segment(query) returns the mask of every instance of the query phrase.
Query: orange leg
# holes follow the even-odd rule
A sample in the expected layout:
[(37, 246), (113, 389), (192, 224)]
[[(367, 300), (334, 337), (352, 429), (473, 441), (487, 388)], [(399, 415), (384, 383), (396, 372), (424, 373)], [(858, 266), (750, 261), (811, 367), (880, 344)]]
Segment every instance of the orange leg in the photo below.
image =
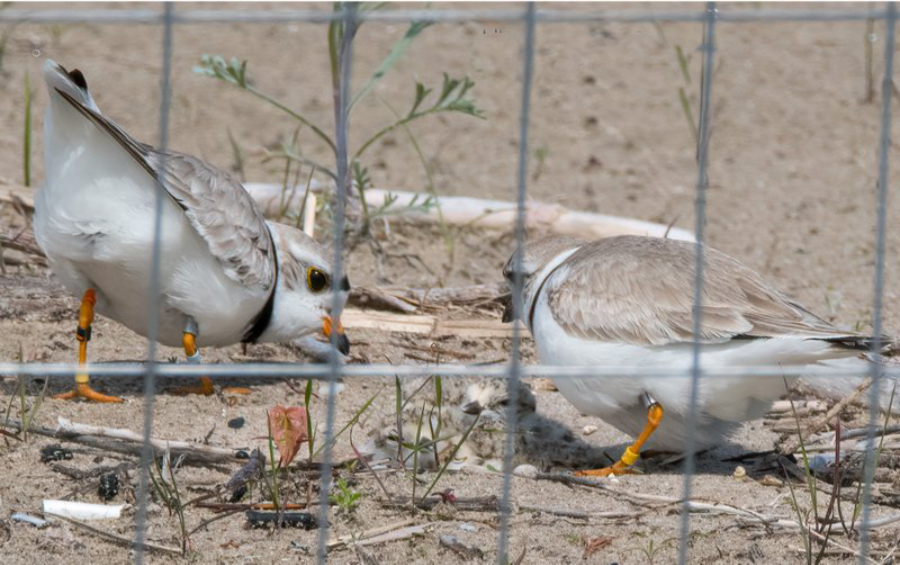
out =
[[(200, 363), (199, 351), (196, 345), (196, 338), (197, 326), (191, 319), (183, 333), (183, 337), (182, 344), (189, 363)], [(172, 394), (180, 395), (197, 394), (209, 396), (215, 392), (212, 380), (208, 377), (200, 377), (200, 386), (177, 387)]]
[[(79, 311), (79, 320), (75, 338), (79, 341), (78, 363), (82, 366), (86, 364), (87, 344), (91, 336), (91, 328), (94, 316), (94, 307), (96, 303), (96, 297), (94, 289), (87, 289), (83, 296)], [(89, 375), (85, 372), (80, 372), (75, 375), (75, 387), (73, 391), (54, 397), (66, 400), (70, 399), (81, 398), (98, 402), (111, 403), (124, 402), (121, 398), (102, 394), (93, 390), (89, 384)]]
[[(189, 363), (200, 363), (200, 359), (199, 350), (196, 345), (196, 337), (198, 330), (197, 324), (191, 318), (186, 325), (183, 335), (182, 344)], [(180, 387), (175, 389), (172, 393), (178, 395), (197, 394), (209, 396), (215, 393), (215, 391), (212, 379), (204, 376), (200, 378), (200, 385), (192, 387)], [(227, 394), (248, 394), (252, 392), (250, 389), (229, 387), (222, 390)]]
[(574, 474), (577, 476), (598, 476), (603, 477), (611, 475), (619, 475), (634, 472), (629, 469), (638, 459), (640, 449), (658, 427), (663, 417), (663, 408), (657, 401), (650, 400), (648, 410), (648, 420), (643, 431), (631, 446), (627, 447), (620, 459), (613, 466), (600, 469), (579, 471)]

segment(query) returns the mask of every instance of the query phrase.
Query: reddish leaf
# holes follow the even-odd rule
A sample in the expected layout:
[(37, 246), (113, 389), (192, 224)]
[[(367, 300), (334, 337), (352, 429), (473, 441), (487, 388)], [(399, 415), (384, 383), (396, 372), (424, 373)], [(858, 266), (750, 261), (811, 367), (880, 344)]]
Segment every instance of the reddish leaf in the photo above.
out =
[(583, 543), (584, 550), (583, 555), (583, 559), (588, 559), (595, 553), (601, 549), (611, 545), (614, 541), (610, 538), (586, 538)]
[(294, 407), (286, 408), (282, 406), (276, 406), (269, 411), (269, 422), (274, 443), (280, 455), (280, 467), (286, 467), (296, 456), (302, 443), (308, 440), (308, 435), (306, 415), (306, 409), (302, 407)]

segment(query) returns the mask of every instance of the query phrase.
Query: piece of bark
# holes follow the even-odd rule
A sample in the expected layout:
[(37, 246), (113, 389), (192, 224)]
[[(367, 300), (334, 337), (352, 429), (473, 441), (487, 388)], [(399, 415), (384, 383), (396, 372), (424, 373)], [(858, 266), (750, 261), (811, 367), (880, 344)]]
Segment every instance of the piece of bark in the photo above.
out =
[(345, 328), (356, 329), (369, 329), (385, 332), (393, 332), (439, 336), (483, 337), (508, 338), (512, 336), (512, 325), (504, 323), (497, 319), (483, 319), (443, 320), (435, 316), (425, 315), (406, 315), (374, 311), (365, 311), (352, 308), (344, 310), (341, 320)]

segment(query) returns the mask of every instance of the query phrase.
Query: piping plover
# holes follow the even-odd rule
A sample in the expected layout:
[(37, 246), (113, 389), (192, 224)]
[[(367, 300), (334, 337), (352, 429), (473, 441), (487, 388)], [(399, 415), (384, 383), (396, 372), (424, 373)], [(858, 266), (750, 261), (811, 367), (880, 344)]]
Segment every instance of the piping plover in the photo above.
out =
[[(346, 277), (333, 286), (329, 256), (319, 244), (293, 227), (267, 221), (241, 184), (224, 172), (192, 156), (174, 152), (163, 152), (135, 140), (101, 112), (89, 92), (84, 75), (47, 60), (43, 68), (50, 99), (45, 118), (45, 183), (36, 198), (34, 224), (36, 239), (48, 257), (52, 270), (70, 292), (82, 297), (77, 333), (80, 363), (84, 364), (94, 310), (117, 321), (143, 336), (147, 334), (149, 303), (157, 304), (159, 319), (157, 338), (162, 345), (183, 346), (189, 361), (199, 362), (198, 347), (227, 345), (242, 342), (287, 341), (319, 330), (338, 332), (341, 351), (350, 349), (339, 322), (333, 323), (328, 315), (334, 286), (345, 296), (350, 286)], [(149, 297), (157, 183), (166, 190), (161, 220), (160, 279), (159, 296)], [(62, 396), (110, 402), (121, 400), (91, 390), (87, 374), (78, 374), (74, 392)], [(212, 393), (212, 380), (204, 378), (200, 387), (192, 392)]]
[[(406, 467), (413, 468), (413, 447), (418, 433), (420, 449), (417, 464), (420, 469), (434, 469), (449, 456), (453, 447), (460, 442), (467, 431), (472, 430), (455, 455), (455, 459), (473, 465), (490, 465), (501, 469), (504, 452), (507, 407), (509, 399), (506, 378), (442, 378), (442, 406), (437, 410), (434, 387), (426, 385), (423, 379), (413, 379), (405, 383), (406, 405), (400, 416), (403, 443), (401, 457)], [(514, 445), (514, 462), (531, 464), (543, 469), (557, 467), (570, 468), (581, 465), (599, 465), (608, 460), (600, 448), (582, 440), (564, 425), (537, 413), (535, 396), (527, 383), (520, 382), (517, 407), (517, 426)], [(397, 432), (398, 418), (393, 411), (380, 419), (370, 433), (372, 441), (366, 449), (377, 458), (396, 458), (398, 454), (397, 441), (402, 437)]]
[[(693, 311), (696, 243), (639, 236), (616, 236), (588, 243), (556, 236), (526, 245), (522, 266), (524, 281), (524, 320), (533, 335), (540, 360), (545, 364), (683, 370), (683, 376), (635, 376), (615, 378), (554, 378), (559, 391), (582, 413), (599, 417), (636, 439), (614, 466), (582, 473), (601, 476), (623, 472), (636, 461), (642, 445), (669, 451), (685, 449), (694, 341), (700, 337), (702, 368), (772, 366), (803, 366), (825, 360), (855, 357), (870, 349), (872, 337), (842, 330), (816, 316), (768, 284), (756, 272), (724, 254), (706, 246), (704, 256), (701, 336), (693, 334)], [(775, 399), (786, 392), (783, 378), (747, 376), (735, 378), (701, 378), (694, 445), (699, 450), (721, 443), (741, 422), (761, 417)], [(504, 269), (504, 276), (511, 282), (512, 257)]]

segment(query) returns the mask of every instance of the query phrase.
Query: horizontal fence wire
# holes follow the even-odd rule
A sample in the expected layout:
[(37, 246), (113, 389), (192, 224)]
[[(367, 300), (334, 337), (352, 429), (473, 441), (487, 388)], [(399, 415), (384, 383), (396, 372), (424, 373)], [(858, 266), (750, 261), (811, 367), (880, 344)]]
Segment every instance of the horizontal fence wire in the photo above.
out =
[[(286, 363), (233, 363), (191, 364), (173, 363), (158, 364), (155, 369), (157, 375), (168, 378), (195, 378), (202, 375), (217, 378), (327, 378), (333, 370), (331, 364)], [(393, 365), (385, 364), (341, 365), (341, 375), (345, 377), (426, 376), (456, 377), (479, 376), (504, 377), (509, 374), (509, 365), (504, 363), (486, 364), (413, 364)], [(132, 378), (146, 374), (147, 365), (136, 362), (90, 363), (82, 366), (74, 363), (28, 363), (0, 362), (0, 379), (12, 379), (19, 376), (38, 377), (71, 377), (82, 371), (108, 379)], [(520, 370), (523, 377), (581, 378), (586, 377), (637, 377), (690, 378), (691, 366), (650, 368), (646, 367), (618, 367), (563, 365), (523, 365)], [(779, 377), (798, 377), (835, 378), (864, 377), (869, 374), (866, 367), (856, 370), (844, 367), (763, 365), (752, 367), (725, 367), (703, 368), (701, 363), (701, 373), (704, 378)], [(900, 378), (900, 365), (886, 365), (880, 370), (883, 377)]]
[[(0, 10), (0, 22), (41, 23), (104, 23), (163, 24), (165, 15), (160, 11), (145, 9), (99, 9), (69, 10), (63, 9), (43, 10), (9, 8)], [(328, 23), (342, 17), (343, 13), (321, 10), (286, 10), (186, 10), (177, 12), (173, 17), (174, 24), (273, 23), (303, 22), (308, 23)], [(540, 24), (563, 23), (602, 23), (703, 22), (703, 11), (601, 10), (567, 11), (561, 10), (536, 10), (535, 21)], [(717, 18), (717, 23), (796, 22), (824, 22), (877, 20), (886, 19), (886, 10), (855, 10), (745, 9), (723, 8)], [(482, 9), (462, 10), (437, 9), (431, 10), (386, 9), (382, 11), (361, 13), (356, 16), (361, 21), (400, 23), (415, 21), (452, 22), (494, 21), (523, 21), (526, 17), (526, 10), (499, 9), (495, 10)]]
[[(535, 24), (640, 23), (669, 22), (704, 23), (704, 80), (701, 99), (696, 218), (698, 253), (702, 253), (706, 175), (708, 130), (714, 26), (725, 23), (772, 23), (886, 20), (888, 28), (879, 169), (876, 272), (873, 323), (877, 335), (881, 331), (885, 249), (888, 149), (890, 142), (890, 92), (896, 11), (894, 4), (880, 9), (739, 9), (728, 6), (718, 10), (711, 4), (704, 10), (676, 11), (632, 10), (575, 10), (537, 9), (535, 5), (512, 9), (386, 9), (378, 11), (357, 11), (354, 5), (339, 11), (306, 9), (262, 10), (175, 10), (170, 3), (162, 9), (40, 9), (0, 8), (0, 23), (27, 24), (67, 23), (164, 25), (163, 95), (160, 118), (161, 146), (165, 147), (169, 92), (168, 70), (171, 63), (171, 26), (179, 24), (281, 24), (293, 22), (327, 25), (339, 20), (345, 33), (363, 21), (393, 23), (417, 21), (438, 22), (520, 22), (526, 26), (525, 69), (519, 168), (524, 166), (527, 148), (528, 95)], [(148, 363), (94, 363), (83, 367), (73, 363), (0, 363), (0, 380), (24, 377), (71, 377), (86, 370), (93, 376), (117, 379), (145, 378), (145, 445), (139, 489), (140, 504), (136, 518), (136, 563), (143, 561), (142, 542), (146, 529), (147, 475), (152, 459), (149, 439), (153, 421), (153, 402), (156, 378), (192, 378), (196, 377), (274, 379), (294, 378), (323, 380), (332, 388), (339, 378), (414, 376), (466, 377), (472, 376), (507, 377), (512, 391), (519, 378), (548, 376), (558, 379), (593, 377), (651, 377), (691, 379), (691, 406), (696, 406), (700, 379), (762, 377), (864, 378), (868, 371), (826, 366), (791, 367), (775, 366), (739, 367), (703, 366), (704, 347), (696, 347), (692, 366), (658, 368), (643, 366), (628, 367), (521, 365), (518, 355), (519, 327), (515, 326), (508, 364), (344, 365), (334, 351), (325, 364), (267, 363), (227, 364), (156, 364), (154, 342), (148, 347)], [(353, 31), (343, 36), (340, 103), (334, 120), (338, 145), (338, 205), (335, 219), (335, 270), (340, 275), (343, 245), (343, 197), (348, 177), (346, 158), (346, 111)], [(335, 393), (328, 395), (325, 454), (322, 471), (318, 562), (325, 562), (328, 525), (327, 493), (330, 486), (331, 446), (327, 440), (334, 432)], [(512, 444), (508, 433), (504, 454), (504, 478), (497, 560), (507, 559)], [(686, 564), (689, 527), (688, 503), (694, 468), (694, 456), (688, 449), (684, 477), (684, 504), (678, 561)], [(861, 527), (860, 562), (865, 562), (870, 542), (872, 461), (867, 459)], [(872, 375), (877, 379), (900, 378), (900, 366), (872, 364)], [(699, 322), (703, 262), (701, 254), (696, 266), (695, 333)], [(519, 169), (517, 227), (524, 222), (525, 179)], [(870, 437), (874, 430), (881, 389), (876, 382), (871, 394)], [(525, 230), (516, 230), (516, 255), (521, 255)], [(690, 415), (687, 429), (696, 430), (697, 417)], [(331, 313), (337, 317), (342, 305), (336, 299)], [(154, 253), (154, 272), (158, 272), (158, 254)], [(516, 301), (521, 312), (521, 287)]]

